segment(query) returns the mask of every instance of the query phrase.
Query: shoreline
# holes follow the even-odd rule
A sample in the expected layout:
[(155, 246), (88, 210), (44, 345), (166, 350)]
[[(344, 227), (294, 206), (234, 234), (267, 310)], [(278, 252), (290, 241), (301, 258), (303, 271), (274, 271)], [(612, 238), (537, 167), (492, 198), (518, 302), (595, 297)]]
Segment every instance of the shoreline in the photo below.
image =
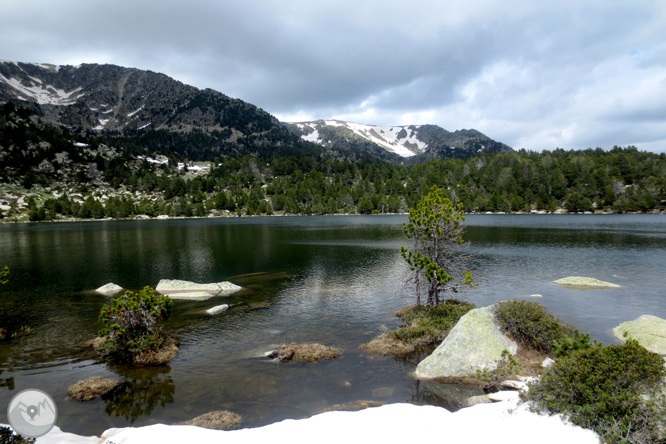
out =
[[(0, 225), (5, 224), (38, 224), (80, 222), (136, 221), (174, 220), (205, 219), (259, 218), (282, 217), (310, 217), (333, 216), (341, 217), (346, 216), (408, 216), (408, 213), (401, 213), (361, 214), (354, 213), (315, 214), (281, 214), (245, 215), (239, 216), (235, 214), (223, 215), (195, 216), (171, 216), (163, 215), (152, 217), (145, 215), (139, 215), (129, 218), (105, 218), (101, 219), (83, 218), (64, 218), (40, 221), (0, 219)], [(483, 212), (465, 213), (465, 216), (479, 215), (498, 216), (538, 216), (551, 215), (560, 216), (564, 215), (581, 216), (591, 216), (644, 215), (665, 215), (666, 211), (638, 212), (626, 212), (622, 213), (602, 212), (586, 212), (570, 213), (565, 210), (559, 211), (557, 210), (553, 212), (535, 211), (529, 213), (521, 212)]]

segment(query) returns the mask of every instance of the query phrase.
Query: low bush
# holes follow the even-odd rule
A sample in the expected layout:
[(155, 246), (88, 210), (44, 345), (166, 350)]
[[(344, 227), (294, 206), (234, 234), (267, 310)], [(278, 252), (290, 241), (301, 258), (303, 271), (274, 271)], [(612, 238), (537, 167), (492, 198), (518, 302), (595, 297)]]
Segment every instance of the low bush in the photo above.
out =
[(449, 299), (438, 305), (433, 307), (422, 306), (413, 306), (402, 310), (396, 314), (402, 321), (401, 327), (388, 333), (389, 337), (408, 343), (417, 343), (420, 345), (425, 345), (438, 343), (442, 341), (463, 315), (476, 307), (472, 304), (454, 299)]
[(569, 356), (561, 358), (535, 382), (531, 383), (526, 399), (533, 401), (533, 409), (565, 414), (574, 424), (594, 430), (608, 443), (663, 443), (666, 439), (666, 414), (662, 379), (666, 376), (663, 358), (639, 345), (637, 341), (629, 339), (625, 344), (600, 347), (592, 347), (572, 352)]
[(440, 343), (457, 323), (462, 316), (476, 307), (472, 304), (454, 299), (449, 299), (436, 306), (412, 306), (402, 309), (396, 315), (402, 320), (400, 328), (385, 333), (368, 343), (361, 345), (362, 348), (374, 353), (383, 355), (406, 356), (422, 348)]
[[(501, 328), (504, 332), (522, 345), (547, 354), (553, 353), (557, 344), (563, 344), (568, 340), (564, 338), (578, 338), (578, 342), (570, 347), (584, 347), (581, 337), (576, 335), (578, 330), (547, 311), (545, 307), (535, 302), (520, 300), (509, 300), (500, 302), (495, 307), (495, 314)], [(564, 345), (560, 345), (560, 351), (565, 353)]]
[(98, 333), (106, 339), (103, 344), (98, 347), (99, 351), (115, 360), (131, 362), (137, 357), (148, 355), (152, 356), (165, 347), (171, 348), (174, 342), (171, 337), (162, 332), (158, 323), (168, 319), (173, 302), (168, 296), (156, 296), (153, 289), (147, 286), (138, 293), (128, 291), (124, 294), (111, 300), (111, 307), (103, 305), (99, 318), (107, 326)]
[(0, 444), (30, 444), (35, 443), (36, 439), (34, 438), (25, 438), (20, 435), (15, 434), (9, 427), (4, 427), (0, 427)]

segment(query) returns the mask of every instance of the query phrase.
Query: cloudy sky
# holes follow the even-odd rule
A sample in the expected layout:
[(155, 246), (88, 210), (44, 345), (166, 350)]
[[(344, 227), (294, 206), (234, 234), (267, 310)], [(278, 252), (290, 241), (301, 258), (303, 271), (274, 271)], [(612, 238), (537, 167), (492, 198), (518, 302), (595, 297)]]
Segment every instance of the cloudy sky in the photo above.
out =
[(0, 60), (61, 64), (108, 63), (160, 72), (200, 88), (211, 88), (259, 106), (285, 122), (334, 118), (375, 125), (436, 124), (448, 130), (474, 128), (513, 147), (539, 151), (558, 147), (570, 149), (635, 145), (641, 150), (666, 152), (666, 0), (399, 0), (246, 0), (230, 1), (190, 0), (183, 2), (164, 0), (0, 0)]

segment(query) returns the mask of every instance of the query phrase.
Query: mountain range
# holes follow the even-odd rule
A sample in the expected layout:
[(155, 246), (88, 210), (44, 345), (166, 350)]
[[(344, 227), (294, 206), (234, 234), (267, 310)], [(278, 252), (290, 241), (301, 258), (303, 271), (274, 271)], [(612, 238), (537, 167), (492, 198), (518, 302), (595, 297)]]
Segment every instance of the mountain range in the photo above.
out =
[(136, 154), (164, 154), (192, 160), (211, 160), (218, 157), (248, 155), (296, 155), (304, 153), (350, 160), (386, 160), (396, 163), (417, 162), (446, 157), (469, 157), (482, 152), (498, 152), (511, 151), (510, 147), (495, 141), (475, 130), (447, 131), (435, 125), (421, 125), (378, 127), (334, 120), (296, 123), (284, 123), (256, 106), (213, 90), (189, 86), (160, 73), (112, 65), (84, 64), (77, 66), (62, 66), (0, 61), (0, 102), (12, 102), (16, 105), (28, 106), (36, 112), (40, 123), (66, 129), (74, 133), (92, 137), (102, 136), (111, 143)]

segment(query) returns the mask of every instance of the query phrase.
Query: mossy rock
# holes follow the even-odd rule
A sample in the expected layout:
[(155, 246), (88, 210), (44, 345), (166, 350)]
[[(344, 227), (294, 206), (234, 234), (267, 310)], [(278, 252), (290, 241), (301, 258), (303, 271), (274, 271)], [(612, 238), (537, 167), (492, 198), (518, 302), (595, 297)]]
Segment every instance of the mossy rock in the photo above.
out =
[(267, 355), (267, 357), (283, 362), (293, 361), (303, 363), (312, 363), (320, 361), (333, 359), (341, 353), (341, 350), (334, 347), (325, 346), (320, 344), (293, 344), (282, 346)]
[(97, 377), (92, 377), (68, 386), (67, 390), (70, 397), (78, 401), (88, 401), (104, 395), (112, 390), (120, 384), (120, 381)]
[(204, 414), (185, 422), (178, 423), (177, 425), (191, 425), (214, 430), (230, 430), (238, 427), (243, 421), (242, 416), (232, 412), (224, 410), (225, 411), (215, 411)]
[(623, 323), (616, 327), (613, 331), (615, 337), (624, 342), (630, 338), (637, 340), (639, 344), (648, 350), (661, 355), (666, 355), (666, 320), (650, 315), (643, 315), (636, 319)]
[(568, 288), (585, 290), (590, 289), (604, 289), (619, 288), (619, 285), (595, 279), (586, 277), (568, 277), (553, 281), (555, 283)]
[(178, 341), (170, 336), (167, 336), (165, 341), (156, 352), (151, 350), (140, 353), (133, 356), (133, 364), (140, 366), (154, 366), (165, 365), (173, 359), (179, 352)]

